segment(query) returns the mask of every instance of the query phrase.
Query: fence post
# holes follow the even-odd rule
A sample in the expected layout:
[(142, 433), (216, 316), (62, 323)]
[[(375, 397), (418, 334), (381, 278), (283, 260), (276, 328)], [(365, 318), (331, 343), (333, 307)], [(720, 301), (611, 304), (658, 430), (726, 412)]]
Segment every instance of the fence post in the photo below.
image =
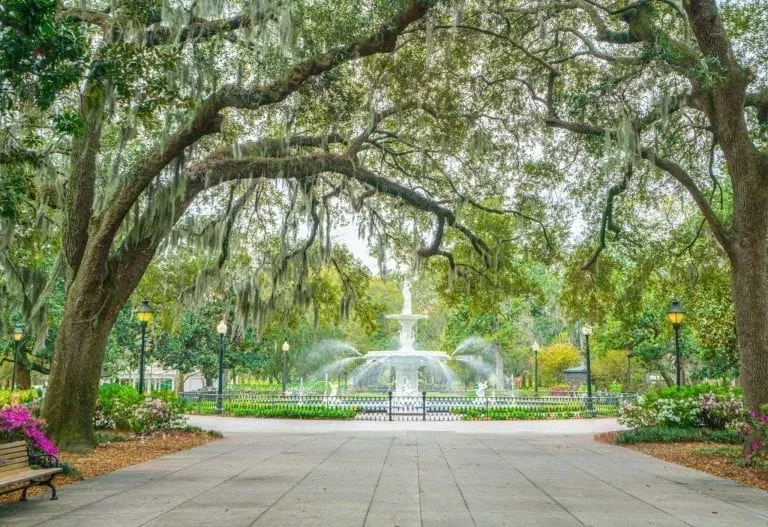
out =
[(389, 393), (389, 421), (392, 421), (392, 398), (393, 394), (391, 390), (387, 393)]
[(422, 392), (422, 401), (423, 417), (423, 421), (426, 421), (426, 394), (427, 394), (426, 390)]

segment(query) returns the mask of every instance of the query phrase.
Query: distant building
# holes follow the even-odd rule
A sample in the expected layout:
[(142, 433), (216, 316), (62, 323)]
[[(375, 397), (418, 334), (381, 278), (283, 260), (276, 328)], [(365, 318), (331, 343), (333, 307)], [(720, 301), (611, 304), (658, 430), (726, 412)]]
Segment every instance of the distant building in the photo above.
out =
[[(175, 391), (178, 374), (177, 370), (171, 369), (165, 369), (155, 364), (147, 364), (145, 372), (145, 389), (147, 392), (157, 390)], [(101, 379), (101, 384), (110, 384), (114, 383), (138, 387), (139, 381), (139, 372), (138, 370), (121, 372), (117, 376), (105, 377)], [(199, 390), (205, 386), (205, 380), (199, 373), (196, 373), (185, 376), (183, 389), (180, 391), (194, 391)]]
[(580, 364), (580, 366), (569, 368), (562, 371), (563, 376), (565, 383), (571, 386), (577, 386), (586, 385), (587, 381), (587, 371), (586, 366)]

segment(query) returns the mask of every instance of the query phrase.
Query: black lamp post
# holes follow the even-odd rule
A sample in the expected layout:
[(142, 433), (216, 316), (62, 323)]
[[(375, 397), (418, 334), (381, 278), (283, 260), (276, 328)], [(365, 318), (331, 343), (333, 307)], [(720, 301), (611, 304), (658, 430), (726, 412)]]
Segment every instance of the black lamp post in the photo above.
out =
[(585, 324), (582, 328), (582, 333), (585, 338), (585, 351), (587, 394), (588, 401), (587, 403), (588, 409), (591, 413), (593, 407), (592, 402), (592, 390), (591, 367), (591, 362), (589, 340), (592, 330), (591, 326)]
[(24, 335), (24, 329), (22, 325), (16, 325), (12, 334), (12, 337), (14, 341), (14, 356), (13, 367), (12, 380), (11, 391), (15, 391), (16, 381), (16, 374), (19, 351), (20, 345)]
[(282, 346), (283, 358), (282, 381), (282, 393), (284, 397), (286, 393), (287, 371), (287, 355), (290, 349), (290, 344), (285, 340)]
[(631, 348), (627, 347), (626, 349), (627, 363), (627, 392), (631, 391), (631, 361), (633, 354)]
[(539, 393), (538, 370), (538, 353), (540, 349), (540, 345), (537, 341), (533, 341), (532, 348), (534, 352), (534, 392), (537, 397)]
[(148, 299), (144, 299), (142, 303), (137, 310), (137, 317), (141, 325), (141, 345), (139, 371), (139, 385), (138, 389), (139, 393), (144, 393), (144, 382), (145, 360), (145, 334), (147, 325), (153, 320), (153, 311), (149, 304)]
[(676, 385), (679, 389), (681, 385), (681, 373), (680, 350), (679, 333), (680, 327), (685, 315), (685, 313), (677, 299), (674, 299), (671, 303), (667, 313), (667, 317), (672, 324), (675, 331), (675, 355), (676, 377)]
[(216, 330), (220, 337), (220, 347), (218, 367), (218, 379), (217, 394), (216, 407), (215, 411), (217, 415), (223, 413), (223, 362), (225, 347), (225, 336), (227, 333), (228, 329), (226, 321), (223, 316), (216, 328)]

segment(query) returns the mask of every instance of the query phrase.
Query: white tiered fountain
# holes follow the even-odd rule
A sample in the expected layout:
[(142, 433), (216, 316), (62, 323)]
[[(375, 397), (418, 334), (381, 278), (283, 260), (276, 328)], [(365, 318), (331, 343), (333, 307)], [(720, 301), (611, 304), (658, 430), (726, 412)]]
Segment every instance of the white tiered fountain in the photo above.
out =
[(401, 328), (399, 335), (399, 349), (392, 351), (371, 351), (364, 355), (368, 364), (377, 363), (392, 367), (395, 371), (396, 382), (395, 387), (395, 393), (405, 395), (419, 393), (418, 378), (418, 369), (422, 366), (439, 371), (448, 379), (452, 379), (453, 375), (446, 363), (450, 357), (446, 353), (438, 351), (426, 351), (414, 349), (415, 340), (414, 329), (418, 321), (429, 317), (424, 314), (412, 314), (410, 282), (405, 281), (403, 289), (404, 303), (402, 313), (386, 315), (386, 318), (397, 320)]

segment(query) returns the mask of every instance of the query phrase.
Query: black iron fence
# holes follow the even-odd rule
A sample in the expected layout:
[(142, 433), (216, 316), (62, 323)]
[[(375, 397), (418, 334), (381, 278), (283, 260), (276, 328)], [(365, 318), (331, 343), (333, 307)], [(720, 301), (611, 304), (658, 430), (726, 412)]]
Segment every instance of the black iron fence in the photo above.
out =
[(224, 393), (219, 404), (217, 393), (186, 392), (181, 394), (185, 412), (197, 414), (221, 414), (235, 416), (323, 419), (404, 420), (482, 420), (545, 419), (606, 416), (618, 416), (623, 405), (635, 399), (635, 394), (615, 394), (597, 395), (590, 398), (582, 395), (529, 397), (507, 396), (479, 397), (473, 394), (461, 395), (447, 395), (424, 393), (403, 395), (392, 392), (379, 394), (311, 395), (294, 394), (290, 395), (245, 393), (241, 392)]

